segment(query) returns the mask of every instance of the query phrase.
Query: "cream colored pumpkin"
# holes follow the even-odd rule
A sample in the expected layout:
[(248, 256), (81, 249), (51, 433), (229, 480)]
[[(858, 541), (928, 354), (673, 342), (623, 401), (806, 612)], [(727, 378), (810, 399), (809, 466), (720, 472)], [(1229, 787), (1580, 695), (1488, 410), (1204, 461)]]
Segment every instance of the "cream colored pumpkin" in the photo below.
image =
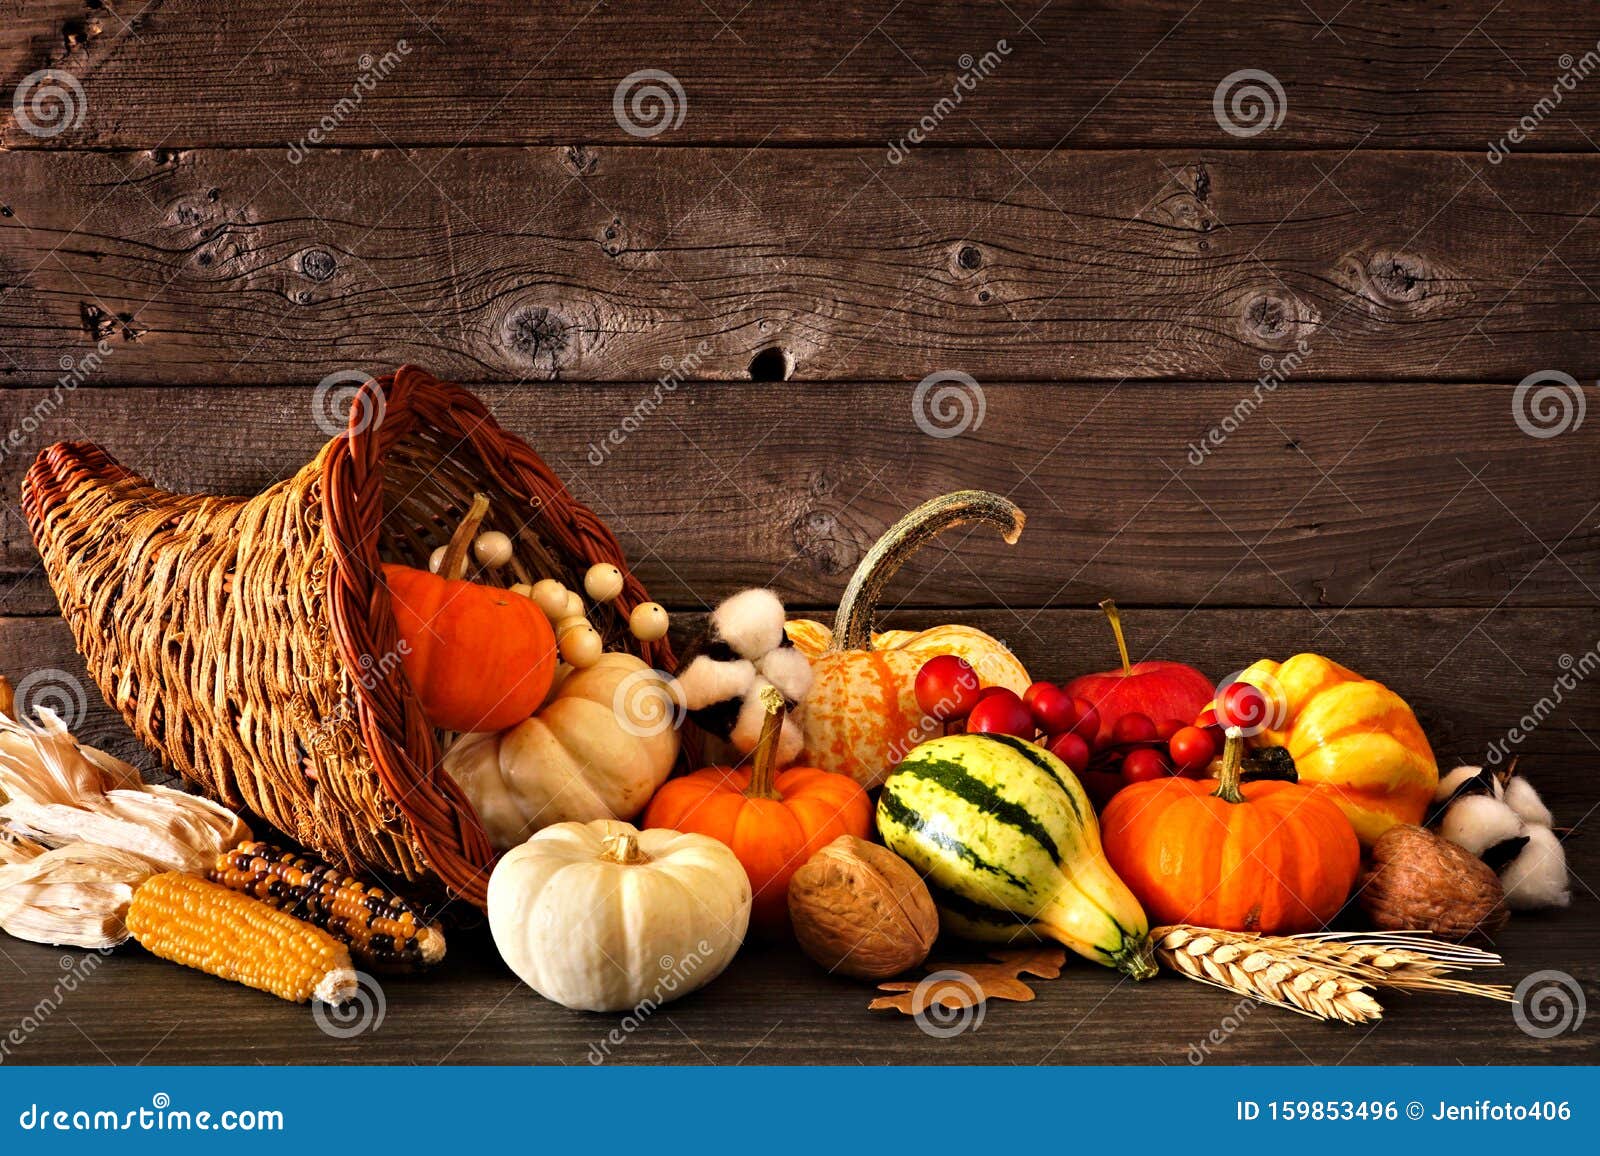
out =
[(591, 667), (567, 673), (548, 702), (532, 717), (504, 731), (463, 735), (448, 749), (443, 766), (469, 797), (497, 851), (512, 848), (542, 828), (561, 822), (632, 818), (640, 813), (670, 772), (679, 750), (669, 690), (659, 675), (634, 655), (605, 652)]
[(600, 821), (549, 826), (499, 860), (488, 885), (488, 919), (495, 943), (506, 965), (539, 994), (570, 1009), (613, 1012), (672, 1001), (699, 988), (721, 973), (741, 946), (749, 921), (753, 897), (746, 872), (731, 850), (710, 837), (664, 829), (638, 830), (626, 822)]

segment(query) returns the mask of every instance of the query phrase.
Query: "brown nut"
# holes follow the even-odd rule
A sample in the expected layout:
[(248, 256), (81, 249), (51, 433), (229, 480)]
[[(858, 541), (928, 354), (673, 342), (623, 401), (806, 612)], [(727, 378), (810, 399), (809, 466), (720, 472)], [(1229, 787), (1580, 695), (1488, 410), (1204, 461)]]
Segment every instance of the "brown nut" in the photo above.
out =
[(794, 873), (789, 886), (788, 903), (796, 938), (807, 955), (826, 969), (862, 979), (882, 979), (897, 975), (924, 962), (938, 933), (938, 914), (928, 889), (912, 867), (888, 849), (845, 834), (827, 845)]
[(1418, 826), (1397, 824), (1380, 837), (1371, 850), (1371, 866), (1360, 882), (1359, 904), (1377, 928), (1385, 930), (1426, 930), (1456, 942), (1477, 933), (1492, 934), (1505, 925), (1508, 916), (1502, 884), (1492, 869), (1465, 849)]

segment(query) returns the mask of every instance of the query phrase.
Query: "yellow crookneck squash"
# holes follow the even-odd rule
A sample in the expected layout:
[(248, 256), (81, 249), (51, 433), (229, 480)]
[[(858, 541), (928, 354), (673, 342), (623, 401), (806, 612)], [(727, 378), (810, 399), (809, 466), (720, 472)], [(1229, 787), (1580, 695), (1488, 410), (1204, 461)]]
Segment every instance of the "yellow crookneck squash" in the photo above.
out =
[(793, 715), (806, 737), (799, 763), (852, 777), (866, 788), (876, 787), (914, 746), (942, 732), (917, 704), (914, 679), (924, 662), (939, 654), (955, 654), (969, 661), (985, 686), (1005, 686), (1022, 695), (1031, 681), (1023, 665), (1002, 642), (975, 628), (951, 624), (920, 631), (894, 631), (873, 636), (870, 627), (881, 592), (902, 564), (926, 542), (952, 526), (979, 521), (1001, 528), (1007, 543), (1015, 543), (1026, 521), (1022, 511), (1009, 500), (985, 491), (960, 491), (925, 502), (889, 529), (863, 558), (843, 595), (832, 632), (813, 619), (786, 622), (786, 634), (813, 661), (814, 685)]
[(1282, 746), (1292, 755), (1300, 782), (1326, 784), (1338, 806), (1351, 821), (1363, 846), (1370, 847), (1391, 825), (1421, 823), (1438, 781), (1437, 765), (1427, 739), (1408, 704), (1393, 691), (1320, 655), (1302, 652), (1281, 663), (1263, 658), (1241, 673), (1238, 680), (1259, 688), (1270, 702), (1269, 726), (1250, 738), (1251, 746)]

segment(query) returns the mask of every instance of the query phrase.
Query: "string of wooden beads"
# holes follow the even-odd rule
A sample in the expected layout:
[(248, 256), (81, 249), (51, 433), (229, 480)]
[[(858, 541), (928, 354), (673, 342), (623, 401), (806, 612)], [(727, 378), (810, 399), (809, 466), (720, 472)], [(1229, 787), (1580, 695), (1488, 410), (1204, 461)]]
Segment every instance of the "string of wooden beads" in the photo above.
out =
[[(588, 620), (583, 597), (556, 579), (546, 578), (530, 586), (519, 584), (512, 589), (531, 598), (552, 623), (561, 660), (580, 670), (595, 664), (603, 652), (603, 639)], [(585, 573), (583, 589), (595, 603), (611, 602), (623, 593), (624, 579), (619, 567), (608, 563), (597, 563)], [(630, 631), (639, 641), (654, 642), (665, 636), (669, 627), (669, 615), (659, 604), (651, 602), (636, 607), (628, 618)]]

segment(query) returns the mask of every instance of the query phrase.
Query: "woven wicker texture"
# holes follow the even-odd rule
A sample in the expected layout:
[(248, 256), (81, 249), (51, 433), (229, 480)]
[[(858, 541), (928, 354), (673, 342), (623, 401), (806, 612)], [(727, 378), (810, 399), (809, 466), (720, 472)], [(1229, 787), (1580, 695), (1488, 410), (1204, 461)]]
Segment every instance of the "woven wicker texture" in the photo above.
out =
[(41, 452), (23, 483), (23, 507), (58, 601), (94, 681), (143, 742), (213, 797), (256, 814), (307, 847), (413, 894), (447, 890), (481, 908), (494, 857), (477, 815), (440, 766), (441, 736), (428, 725), (403, 673), (381, 560), (420, 565), (450, 534), (477, 491), (492, 501), (486, 526), (512, 536), (517, 557), (492, 580), (507, 584), (554, 576), (576, 589), (593, 562), (615, 562), (627, 579), (615, 604), (591, 608), (591, 619), (612, 646), (630, 649), (658, 668), (673, 669), (666, 641), (644, 645), (627, 634), (626, 613), (648, 596), (626, 568), (614, 536), (589, 509), (576, 502), (530, 447), (500, 427), (476, 397), (410, 366), (363, 386), (351, 406), (350, 426), (295, 475), (251, 499), (174, 494), (150, 484), (94, 445), (62, 442)]

